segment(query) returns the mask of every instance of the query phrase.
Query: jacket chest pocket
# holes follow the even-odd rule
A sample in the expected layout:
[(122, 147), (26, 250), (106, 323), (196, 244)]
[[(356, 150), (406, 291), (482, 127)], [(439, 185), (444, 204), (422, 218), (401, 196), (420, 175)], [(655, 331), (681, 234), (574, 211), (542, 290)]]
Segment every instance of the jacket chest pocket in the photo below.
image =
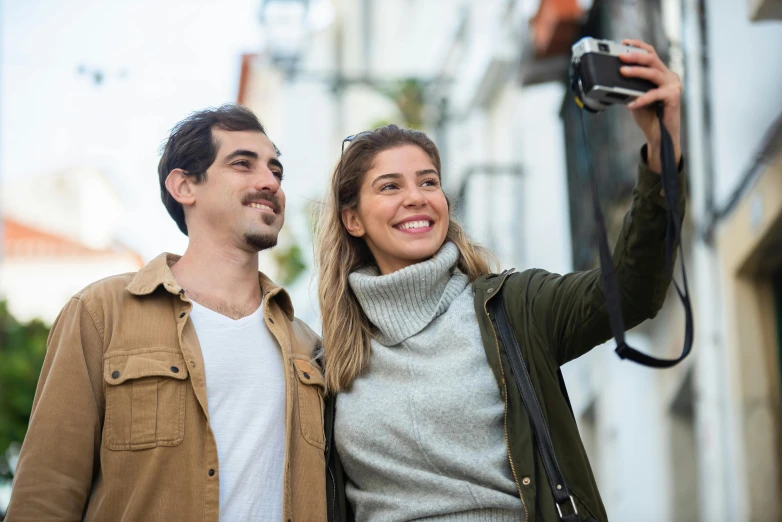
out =
[(325, 450), (325, 437), (323, 425), (323, 417), (324, 405), (323, 401), (324, 383), (323, 376), (319, 369), (307, 360), (293, 359), (296, 376), (295, 382), (297, 397), (297, 414), (302, 437), (310, 444)]
[(106, 405), (103, 432), (104, 445), (110, 450), (139, 450), (162, 446), (175, 446), (181, 443), (184, 437), (185, 405), (188, 372), (184, 359), (178, 350), (162, 348), (143, 348), (126, 352), (105, 354), (104, 359), (104, 379), (106, 391)]

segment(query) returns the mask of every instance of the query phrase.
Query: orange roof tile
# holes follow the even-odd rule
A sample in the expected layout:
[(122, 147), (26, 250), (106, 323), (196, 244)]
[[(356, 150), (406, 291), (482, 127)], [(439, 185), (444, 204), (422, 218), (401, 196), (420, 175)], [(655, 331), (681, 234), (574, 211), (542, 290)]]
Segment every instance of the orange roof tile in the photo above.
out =
[(77, 241), (35, 228), (21, 223), (6, 216), (3, 220), (3, 255), (7, 258), (34, 257), (39, 258), (66, 257), (100, 257), (129, 255), (135, 259), (140, 268), (144, 264), (141, 256), (129, 250), (124, 252), (112, 249), (95, 249)]
[(570, 53), (570, 46), (578, 34), (578, 29), (583, 13), (576, 0), (541, 0), (538, 12), (530, 21), (533, 34), (533, 40), (536, 56), (540, 58), (551, 56), (566, 54)]

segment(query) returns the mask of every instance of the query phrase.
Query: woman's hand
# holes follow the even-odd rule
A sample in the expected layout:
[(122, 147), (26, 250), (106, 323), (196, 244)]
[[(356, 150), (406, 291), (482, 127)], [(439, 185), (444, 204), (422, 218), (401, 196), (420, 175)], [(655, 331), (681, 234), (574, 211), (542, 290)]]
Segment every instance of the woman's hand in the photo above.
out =
[(655, 102), (662, 102), (664, 106), (663, 118), (664, 124), (672, 138), (677, 165), (681, 156), (681, 99), (683, 87), (678, 75), (667, 68), (651, 45), (639, 40), (625, 39), (621, 43), (643, 49), (648, 53), (623, 53), (619, 57), (624, 66), (620, 70), (623, 76), (646, 79), (658, 86), (638, 98), (628, 106), (636, 123), (645, 135), (647, 143), (647, 162), (652, 171), (661, 172), (660, 155), (661, 132), (654, 105)]

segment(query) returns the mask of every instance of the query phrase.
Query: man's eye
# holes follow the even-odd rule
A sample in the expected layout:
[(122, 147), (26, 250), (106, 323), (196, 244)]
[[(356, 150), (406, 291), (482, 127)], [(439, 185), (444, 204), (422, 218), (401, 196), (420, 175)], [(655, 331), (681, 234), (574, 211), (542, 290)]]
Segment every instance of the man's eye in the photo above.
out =
[(284, 180), (283, 179), (283, 172), (281, 171), (273, 171), (273, 175), (280, 181)]
[(249, 161), (245, 160), (241, 160), (236, 162), (235, 162), (231, 165), (235, 166), (239, 166), (244, 168), (248, 168), (251, 166), (250, 165)]

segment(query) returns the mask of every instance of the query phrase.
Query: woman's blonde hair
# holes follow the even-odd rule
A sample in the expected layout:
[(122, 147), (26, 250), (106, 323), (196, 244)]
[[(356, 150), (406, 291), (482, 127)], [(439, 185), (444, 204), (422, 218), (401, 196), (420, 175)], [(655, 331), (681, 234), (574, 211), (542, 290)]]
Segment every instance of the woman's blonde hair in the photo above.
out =
[[(350, 235), (342, 222), (342, 210), (355, 209), (359, 203), (359, 192), (365, 175), (371, 168), (376, 155), (383, 151), (408, 144), (417, 146), (427, 153), (439, 174), (441, 170), (439, 151), (433, 142), (423, 132), (399, 128), (395, 125), (389, 125), (356, 136), (343, 154), (332, 175), (326, 199), (322, 205), (315, 229), (315, 259), (318, 271), (318, 293), (322, 322), (326, 389), (331, 393), (350, 389), (355, 378), (369, 367), (370, 341), (374, 328), (363, 311), (348, 282), (348, 274), (362, 267), (376, 263), (364, 240)], [(460, 254), (457, 266), (472, 281), (490, 272), (490, 265), (495, 260), (489, 251), (471, 242), (462, 228), (454, 219), (449, 204), (449, 223), (446, 239), (457, 246)]]

